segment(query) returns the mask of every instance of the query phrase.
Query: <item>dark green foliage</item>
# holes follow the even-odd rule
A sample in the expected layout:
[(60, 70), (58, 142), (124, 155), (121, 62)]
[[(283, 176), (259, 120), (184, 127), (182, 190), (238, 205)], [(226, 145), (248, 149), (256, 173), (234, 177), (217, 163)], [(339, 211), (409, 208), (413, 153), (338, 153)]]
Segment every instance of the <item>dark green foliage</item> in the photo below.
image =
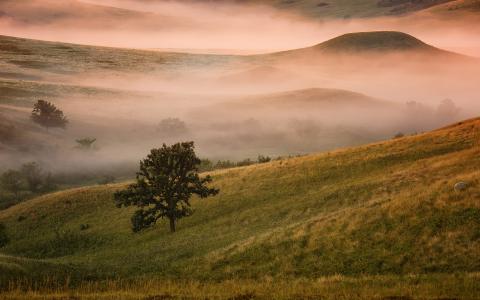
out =
[(3, 173), (0, 177), (0, 209), (5, 209), (22, 201), (30, 197), (55, 190), (57, 186), (53, 177), (50, 173), (44, 173), (39, 165), (33, 161), (22, 165), (22, 167), (18, 170), (9, 170)]
[(245, 159), (241, 161), (237, 162), (236, 166), (248, 166), (254, 164), (255, 162), (248, 158), (246, 159)]
[(77, 148), (83, 150), (87, 151), (92, 149), (93, 148), (93, 144), (95, 143), (97, 139), (95, 138), (90, 138), (86, 137), (88, 138), (77, 139), (76, 141), (77, 145)]
[(55, 105), (47, 101), (43, 100), (38, 100), (33, 109), (31, 116), (32, 121), (47, 129), (55, 127), (65, 128), (68, 122), (62, 111), (58, 109)]
[(0, 223), (0, 248), (1, 248), (7, 245), (9, 241), (6, 231), (6, 228), (4, 224)]
[(213, 180), (209, 175), (201, 179), (198, 174), (198, 167), (202, 161), (195, 155), (193, 142), (184, 142), (168, 146), (163, 144), (162, 148), (152, 149), (147, 158), (140, 162), (140, 170), (137, 174), (136, 183), (130, 185), (127, 189), (115, 193), (116, 207), (138, 206), (139, 208), (131, 218), (133, 232), (137, 232), (153, 225), (159, 219), (164, 217), (170, 219), (170, 229), (174, 233), (176, 220), (191, 215), (190, 198), (195, 194), (202, 198), (217, 194), (219, 190), (206, 186)]
[(394, 139), (396, 139), (401, 138), (405, 136), (405, 134), (401, 132), (398, 132), (398, 133), (394, 135)]

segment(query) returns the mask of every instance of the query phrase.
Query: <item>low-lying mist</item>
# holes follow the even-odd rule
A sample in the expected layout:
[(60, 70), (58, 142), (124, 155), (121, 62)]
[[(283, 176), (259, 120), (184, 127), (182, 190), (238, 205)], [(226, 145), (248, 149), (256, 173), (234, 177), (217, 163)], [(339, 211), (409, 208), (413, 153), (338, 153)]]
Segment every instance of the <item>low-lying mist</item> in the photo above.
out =
[[(420, 44), (407, 50), (393, 48), (344, 51), (340, 47), (327, 52), (322, 46), (280, 53), (253, 55), (200, 55), (131, 50), (6, 39), (0, 45), (0, 171), (19, 167), (26, 162), (35, 161), (54, 174), (111, 174), (121, 178), (132, 177), (139, 161), (151, 148), (180, 141), (194, 140), (200, 156), (214, 161), (254, 159), (259, 155), (278, 156), (299, 155), (420, 133), (480, 114), (479, 90), (480, 66), (478, 59), (444, 52)], [(346, 32), (401, 29), (439, 48), (477, 48), (479, 29), (471, 25), (469, 19), (453, 20), (424, 15), (344, 20), (314, 20), (264, 6), (185, 4), (170, 1), (145, 5), (132, 1), (75, 1), (80, 11), (92, 11), (92, 21), (88, 24), (68, 5), (55, 2), (54, 9), (63, 12), (50, 18), (52, 12), (34, 9), (54, 2), (36, 0), (28, 4), (11, 1), (1, 3), (0, 25), (3, 34), (97, 45), (137, 48), (184, 48), (228, 52), (256, 53), (274, 50), (289, 50), (314, 45)], [(69, 121), (66, 129), (44, 129), (29, 120), (33, 103), (40, 99), (50, 101), (65, 113)], [(95, 139), (91, 147), (84, 148), (78, 140)], [(92, 3), (112, 6), (91, 6)]]

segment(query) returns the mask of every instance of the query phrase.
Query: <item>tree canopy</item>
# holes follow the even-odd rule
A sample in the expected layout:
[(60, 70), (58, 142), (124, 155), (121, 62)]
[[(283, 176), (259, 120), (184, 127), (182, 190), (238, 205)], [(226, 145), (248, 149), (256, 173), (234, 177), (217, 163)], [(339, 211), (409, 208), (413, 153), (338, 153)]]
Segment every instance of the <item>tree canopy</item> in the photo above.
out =
[(65, 128), (68, 122), (67, 118), (64, 115), (62, 111), (58, 109), (55, 105), (47, 101), (43, 100), (38, 100), (34, 105), (34, 107), (31, 116), (32, 121), (47, 129), (55, 127)]
[(168, 146), (164, 144), (161, 148), (153, 149), (147, 157), (140, 162), (140, 169), (136, 177), (136, 182), (124, 190), (118, 191), (115, 195), (116, 207), (138, 206), (139, 208), (131, 218), (133, 232), (138, 232), (155, 224), (159, 218), (169, 218), (171, 232), (175, 232), (177, 220), (191, 215), (193, 211), (190, 206), (190, 200), (193, 195), (197, 195), (201, 198), (216, 195), (220, 190), (207, 186), (213, 179), (209, 176), (199, 177), (198, 170), (201, 160), (195, 155), (193, 142), (184, 142)]

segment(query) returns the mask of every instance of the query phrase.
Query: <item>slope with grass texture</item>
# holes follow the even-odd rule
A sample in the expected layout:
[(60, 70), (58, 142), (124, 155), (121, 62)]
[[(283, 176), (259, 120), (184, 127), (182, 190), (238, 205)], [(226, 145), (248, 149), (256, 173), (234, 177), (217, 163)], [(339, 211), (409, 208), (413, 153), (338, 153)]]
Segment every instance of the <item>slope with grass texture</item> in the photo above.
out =
[[(428, 133), (359, 147), (272, 162), (265, 164), (213, 172), (214, 183), (222, 192), (214, 198), (193, 201), (194, 215), (179, 222), (177, 234), (170, 234), (166, 222), (161, 222), (153, 228), (139, 234), (131, 233), (129, 218), (134, 210), (114, 208), (113, 193), (125, 184), (89, 187), (50, 194), (15, 206), (0, 212), (0, 222), (5, 223), (12, 243), (1, 250), (0, 265), (0, 277), (29, 276), (36, 277), (72, 272), (72, 277), (102, 278), (108, 276), (132, 277), (149, 275), (175, 278), (212, 279), (276, 277), (312, 277), (336, 274), (344, 275), (471, 272), (480, 271), (480, 146), (480, 119), (474, 119)], [(462, 192), (454, 191), (453, 186), (458, 181), (468, 182), (468, 189)], [(35, 273), (29, 273), (32, 263), (41, 266)], [(81, 224), (88, 224), (88, 228), (81, 231)]]

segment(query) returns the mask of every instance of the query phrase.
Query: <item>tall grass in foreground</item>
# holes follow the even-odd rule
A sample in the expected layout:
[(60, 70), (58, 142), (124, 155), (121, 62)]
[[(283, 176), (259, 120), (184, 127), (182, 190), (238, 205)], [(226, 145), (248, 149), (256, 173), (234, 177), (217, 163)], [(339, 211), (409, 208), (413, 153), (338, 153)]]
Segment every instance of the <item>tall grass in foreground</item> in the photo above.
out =
[(480, 273), (465, 273), (461, 274), (438, 274), (394, 276), (364, 276), (356, 278), (338, 276), (324, 277), (316, 279), (287, 279), (275, 280), (267, 278), (258, 281), (244, 280), (232, 280), (217, 282), (183, 281), (176, 281), (156, 279), (114, 280), (78, 283), (74, 287), (68, 282), (60, 284), (47, 278), (42, 282), (31, 283), (24, 281), (10, 282), (5, 290), (0, 295), (0, 299), (152, 299), (226, 299), (237, 300), (260, 299), (395, 299), (407, 300), (412, 299), (480, 299)]

